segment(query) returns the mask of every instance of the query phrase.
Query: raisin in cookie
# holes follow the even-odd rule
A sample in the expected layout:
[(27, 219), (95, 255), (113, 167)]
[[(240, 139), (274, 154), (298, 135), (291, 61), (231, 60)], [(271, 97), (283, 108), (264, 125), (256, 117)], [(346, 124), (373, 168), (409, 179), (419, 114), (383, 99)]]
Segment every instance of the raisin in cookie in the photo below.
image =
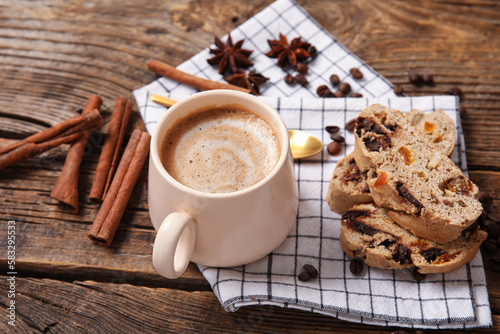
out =
[(474, 258), (482, 242), (486, 239), (487, 233), (476, 227), (454, 241), (443, 244), (437, 243), (427, 239), (418, 237), (394, 222), (387, 214), (386, 210), (378, 207), (374, 204), (364, 204), (353, 207), (342, 216), (341, 224), (340, 243), (343, 250), (350, 258), (362, 260), (366, 265), (387, 269), (397, 269), (417, 267), (419, 272), (424, 274), (433, 273), (442, 273), (455, 271)]
[(433, 143), (436, 148), (443, 153), (448, 156), (452, 153), (456, 142), (456, 133), (454, 121), (442, 111), (438, 109), (430, 113), (424, 113), (423, 111), (415, 109), (405, 115), (406, 118), (429, 139), (429, 141)]
[(369, 189), (367, 181), (367, 172), (361, 172), (357, 166), (352, 153), (351, 154), (339, 160), (334, 170), (333, 176), (330, 182), (326, 197), (326, 199), (332, 211), (342, 214), (344, 213), (353, 206), (357, 204), (369, 203), (373, 202)]
[(476, 221), (483, 209), (478, 199), (478, 189), (449, 158), (435, 148), (412, 124), (401, 112), (376, 103), (364, 109), (356, 119), (354, 157), (361, 172), (368, 171), (368, 183), (373, 200), (378, 206), (389, 208), (389, 214), (396, 222), (416, 235), (444, 244), (460, 237), (461, 233)]

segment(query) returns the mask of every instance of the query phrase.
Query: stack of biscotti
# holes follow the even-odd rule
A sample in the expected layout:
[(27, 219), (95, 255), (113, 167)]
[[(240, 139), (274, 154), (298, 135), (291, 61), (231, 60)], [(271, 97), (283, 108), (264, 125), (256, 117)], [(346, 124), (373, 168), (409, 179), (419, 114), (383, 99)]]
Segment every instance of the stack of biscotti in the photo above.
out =
[[(474, 223), (483, 210), (478, 198), (478, 189), (447, 156), (437, 149), (401, 112), (379, 105), (372, 105), (361, 112), (356, 121), (355, 132), (355, 148), (352, 156), (359, 171), (355, 172), (364, 178), (374, 203), (370, 207), (375, 214), (357, 216), (351, 212), (361, 211), (357, 205), (345, 213), (342, 221), (341, 244), (343, 249), (349, 256), (361, 259), (368, 264), (386, 268), (395, 268), (394, 263), (408, 263), (418, 267), (420, 272), (445, 272), (455, 270), (462, 264), (469, 261), (476, 253), (479, 246), (486, 237), (486, 233), (477, 229)], [(380, 240), (380, 244), (371, 238), (373, 230), (383, 230), (379, 224), (392, 228), (383, 232), (391, 234), (395, 226), (410, 237), (400, 239), (399, 247), (393, 247), (391, 241)], [(383, 247), (385, 256), (376, 261), (370, 259), (375, 255), (365, 250)], [(423, 247), (423, 243), (432, 245), (431, 249), (440, 249), (441, 256), (425, 256), (428, 247)], [(401, 259), (399, 252), (420, 254), (425, 260), (411, 256)], [(459, 256), (458, 248), (468, 251)], [(432, 267), (423, 270), (425, 264)], [(363, 226), (360, 230), (355, 227)]]
[[(352, 153), (338, 161), (328, 188), (326, 199), (332, 211), (342, 214), (352, 207), (357, 204), (364, 204), (373, 202), (367, 182), (367, 173), (359, 170), (354, 159), (353, 153)], [(454, 121), (441, 110), (436, 110), (431, 113), (425, 113), (420, 110), (415, 109), (404, 115), (428, 140), (432, 142), (434, 146), (444, 154), (448, 156), (452, 153), (456, 142), (456, 134)]]
[(474, 229), (463, 234), (455, 240), (445, 243), (438, 243), (428, 239), (418, 237), (394, 222), (388, 215), (386, 209), (380, 208), (373, 203), (356, 205), (342, 216), (340, 239), (341, 247), (349, 257), (363, 260), (366, 265), (387, 269), (399, 269), (416, 267), (421, 274), (453, 272), (472, 260), (476, 254), (481, 244), (485, 240), (487, 233), (479, 229)]

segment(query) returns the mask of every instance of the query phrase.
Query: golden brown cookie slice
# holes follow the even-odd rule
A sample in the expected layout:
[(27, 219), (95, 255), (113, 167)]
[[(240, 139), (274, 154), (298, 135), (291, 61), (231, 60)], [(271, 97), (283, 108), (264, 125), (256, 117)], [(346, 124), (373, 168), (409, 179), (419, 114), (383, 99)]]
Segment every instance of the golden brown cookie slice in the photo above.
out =
[(341, 224), (340, 243), (343, 250), (350, 258), (362, 260), (366, 265), (387, 269), (398, 269), (416, 267), (420, 273), (442, 273), (455, 271), (474, 258), (482, 242), (486, 239), (487, 233), (474, 226), (473, 230), (466, 231), (457, 239), (451, 242), (443, 244), (437, 243), (427, 239), (418, 237), (398, 225), (387, 215), (387, 211), (378, 207), (374, 204), (361, 204), (353, 207), (342, 216)]
[(478, 199), (478, 189), (449, 158), (434, 147), (412, 124), (401, 112), (376, 103), (364, 109), (356, 120), (354, 157), (360, 171), (368, 171), (368, 184), (374, 201), (378, 206), (390, 209), (389, 214), (396, 222), (416, 235), (444, 244), (460, 237), (461, 233), (476, 221), (483, 209)]

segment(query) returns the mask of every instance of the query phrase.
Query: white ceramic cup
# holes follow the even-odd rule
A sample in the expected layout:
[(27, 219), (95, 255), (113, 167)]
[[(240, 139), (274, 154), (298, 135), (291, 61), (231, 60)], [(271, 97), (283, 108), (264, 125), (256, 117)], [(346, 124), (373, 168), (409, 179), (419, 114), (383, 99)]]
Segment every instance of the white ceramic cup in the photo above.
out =
[[(168, 278), (176, 278), (183, 274), (190, 261), (206, 266), (223, 267), (242, 265), (258, 260), (274, 250), (283, 242), (295, 220), (298, 206), (298, 193), (287, 128), (278, 113), (266, 103), (252, 95), (232, 90), (213, 90), (195, 94), (176, 103), (161, 117), (154, 130), (151, 142), (149, 169), (148, 201), (150, 216), (157, 232), (153, 252), (153, 266), (158, 273)], [(170, 176), (162, 165), (159, 154), (163, 138), (170, 125), (178, 119), (198, 109), (210, 106), (216, 107), (235, 103), (242, 105), (261, 117), (275, 130), (281, 145), (281, 155), (275, 168), (261, 181), (248, 188), (229, 193), (207, 193), (194, 190), (180, 183)]]

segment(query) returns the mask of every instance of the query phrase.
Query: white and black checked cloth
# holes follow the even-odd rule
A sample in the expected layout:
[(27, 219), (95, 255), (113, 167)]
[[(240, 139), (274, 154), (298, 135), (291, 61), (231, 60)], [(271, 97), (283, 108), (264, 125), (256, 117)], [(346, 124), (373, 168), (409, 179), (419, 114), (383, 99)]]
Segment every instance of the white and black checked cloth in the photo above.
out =
[[(295, 162), (296, 176), (299, 186), (299, 209), (296, 222), (286, 240), (273, 252), (259, 261), (241, 267), (225, 268), (199, 267), (226, 311), (235, 311), (240, 307), (248, 305), (270, 305), (293, 308), (324, 314), (345, 320), (380, 325), (425, 328), (466, 328), (491, 326), (492, 322), (482, 259), (479, 253), (472, 262), (453, 273), (427, 275), (426, 279), (419, 282), (414, 279), (411, 270), (386, 270), (375, 268), (366, 268), (361, 275), (353, 275), (349, 269), (349, 260), (339, 246), (340, 216), (331, 211), (325, 200), (327, 188), (338, 160), (353, 151), (354, 137), (344, 129), (346, 121), (355, 118), (362, 109), (373, 103), (379, 103), (407, 112), (413, 109), (420, 109), (426, 112), (441, 109), (454, 119), (457, 126), (457, 144), (452, 155), (453, 161), (466, 172), (465, 146), (458, 110), (458, 100), (452, 96), (394, 97), (391, 84), (333, 38), (299, 6), (290, 0), (278, 0), (230, 33), (234, 41), (245, 37), (244, 47), (254, 49), (251, 58), (257, 71), (270, 78), (271, 82), (261, 87), (262, 98), (279, 112), (289, 128), (306, 130), (319, 138), (326, 144), (330, 141), (324, 127), (328, 125), (338, 125), (346, 139), (342, 156), (330, 156), (325, 151), (313, 157)], [(309, 86), (289, 86), (283, 82), (284, 71), (275, 65), (276, 60), (265, 57), (267, 39), (275, 39), (280, 31), (290, 38), (298, 36), (316, 46), (319, 54), (309, 65)], [(164, 77), (134, 92), (142, 116), (151, 134), (160, 115), (167, 109), (150, 101), (151, 94), (159, 94), (178, 100), (197, 91)], [(341, 80), (349, 82), (354, 90), (363, 94), (363, 98), (324, 99), (316, 97), (315, 87), (327, 83), (332, 73), (338, 74)], [(210, 56), (207, 48), (178, 67), (184, 71), (216, 81), (223, 81), (216, 69), (205, 62)], [(299, 281), (297, 277), (305, 263), (314, 265), (320, 272), (319, 278), (306, 282)], [(365, 75), (359, 82), (348, 75), (351, 67), (358, 67)]]

